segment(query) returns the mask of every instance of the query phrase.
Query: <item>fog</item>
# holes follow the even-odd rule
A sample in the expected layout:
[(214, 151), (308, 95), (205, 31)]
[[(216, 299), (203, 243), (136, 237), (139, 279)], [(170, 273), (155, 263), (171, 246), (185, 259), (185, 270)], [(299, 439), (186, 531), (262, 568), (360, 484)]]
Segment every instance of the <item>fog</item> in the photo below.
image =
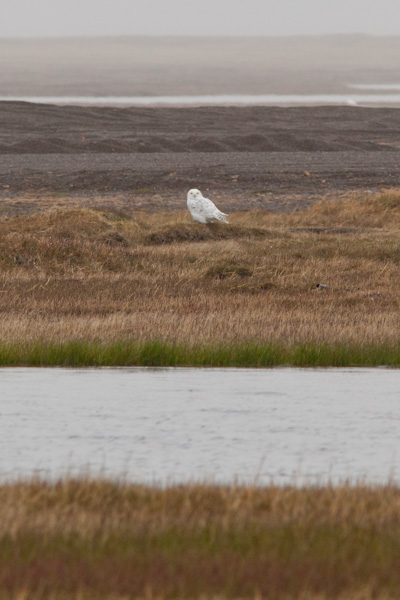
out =
[(144, 1), (120, 0), (32, 0), (2, 0), (0, 12), (0, 37), (39, 37), (95, 35), (235, 35), (243, 36), (310, 35), (341, 33), (368, 33), (378, 35), (400, 35), (400, 2), (395, 0), (340, 0), (333, 2), (322, 2), (318, 0), (246, 0), (203, 0), (197, 3), (184, 0), (148, 0)]

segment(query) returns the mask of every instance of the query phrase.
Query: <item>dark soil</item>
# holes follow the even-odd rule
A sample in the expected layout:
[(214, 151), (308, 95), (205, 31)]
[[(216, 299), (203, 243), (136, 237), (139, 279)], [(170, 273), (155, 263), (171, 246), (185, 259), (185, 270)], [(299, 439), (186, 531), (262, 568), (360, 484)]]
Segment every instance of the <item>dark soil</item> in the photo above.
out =
[(289, 108), (267, 107), (133, 108), (88, 107), (40, 105), (20, 102), (1, 102), (0, 107), (0, 195), (5, 213), (8, 201), (20, 203), (17, 212), (25, 212), (34, 206), (34, 194), (89, 198), (122, 196), (130, 207), (151, 210), (184, 208), (188, 188), (197, 187), (222, 204), (225, 210), (256, 208), (287, 210), (304, 207), (324, 195), (358, 189), (378, 189), (398, 186), (400, 179), (400, 109), (344, 107), (303, 107)]

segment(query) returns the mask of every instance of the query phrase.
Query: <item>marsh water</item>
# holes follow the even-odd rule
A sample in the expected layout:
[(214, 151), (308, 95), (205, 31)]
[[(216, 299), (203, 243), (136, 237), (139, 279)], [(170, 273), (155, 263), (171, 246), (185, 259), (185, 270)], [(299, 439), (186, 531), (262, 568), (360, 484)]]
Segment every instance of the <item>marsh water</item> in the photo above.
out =
[(0, 370), (0, 473), (3, 480), (29, 476), (34, 474), (51, 479), (68, 474), (90, 474), (150, 483), (197, 481), (276, 483), (321, 483), (346, 479), (374, 482), (400, 481), (400, 371), (381, 369), (275, 369), (267, 370), (170, 368), (166, 369), (58, 369), (6, 368)]
[(299, 106), (316, 105), (385, 106), (389, 105), (396, 106), (400, 105), (400, 92), (394, 83), (392, 86), (386, 86), (378, 87), (371, 85), (361, 94), (358, 90), (366, 89), (362, 86), (352, 86), (357, 91), (341, 94), (269, 94), (247, 95), (231, 94), (159, 96), (61, 96), (0, 96), (0, 101), (22, 101), (45, 104), (76, 105), (121, 106), (185, 106), (262, 105)]

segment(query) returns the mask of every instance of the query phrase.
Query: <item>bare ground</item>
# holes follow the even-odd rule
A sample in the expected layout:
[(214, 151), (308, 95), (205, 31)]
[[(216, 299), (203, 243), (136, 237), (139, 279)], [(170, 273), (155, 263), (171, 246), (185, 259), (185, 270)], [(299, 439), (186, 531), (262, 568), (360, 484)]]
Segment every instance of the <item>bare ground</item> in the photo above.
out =
[(286, 211), (306, 207), (325, 196), (358, 189), (378, 190), (397, 186), (400, 179), (400, 110), (381, 108), (326, 107), (292, 108), (258, 107), (156, 108), (64, 107), (8, 102), (0, 104), (0, 191), (2, 214), (22, 214), (38, 210), (45, 206), (80, 204), (92, 206), (107, 206), (129, 211), (136, 209), (151, 211), (184, 208), (187, 188), (198, 187), (221, 205), (224, 210), (259, 209)]

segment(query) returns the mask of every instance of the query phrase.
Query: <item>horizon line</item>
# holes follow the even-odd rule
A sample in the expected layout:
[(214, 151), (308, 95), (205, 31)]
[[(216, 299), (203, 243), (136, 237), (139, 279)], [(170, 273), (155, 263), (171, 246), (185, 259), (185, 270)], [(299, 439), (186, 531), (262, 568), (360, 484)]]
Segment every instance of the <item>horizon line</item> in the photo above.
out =
[(65, 34), (60, 35), (54, 34), (10, 35), (6, 34), (0, 35), (0, 41), (20, 41), (24, 40), (28, 41), (45, 40), (77, 39), (132, 38), (171, 38), (194, 39), (220, 39), (226, 38), (233, 39), (237, 38), (242, 39), (267, 39), (298, 38), (358, 37), (381, 38), (396, 38), (400, 37), (400, 33), (374, 33), (358, 31), (352, 32), (314, 33), (264, 34), (239, 34), (235, 33), (207, 34), (208, 33), (194, 35), (192, 34), (176, 34), (160, 33), (156, 34), (150, 33), (102, 33), (94, 34), (90, 33), (80, 34)]

